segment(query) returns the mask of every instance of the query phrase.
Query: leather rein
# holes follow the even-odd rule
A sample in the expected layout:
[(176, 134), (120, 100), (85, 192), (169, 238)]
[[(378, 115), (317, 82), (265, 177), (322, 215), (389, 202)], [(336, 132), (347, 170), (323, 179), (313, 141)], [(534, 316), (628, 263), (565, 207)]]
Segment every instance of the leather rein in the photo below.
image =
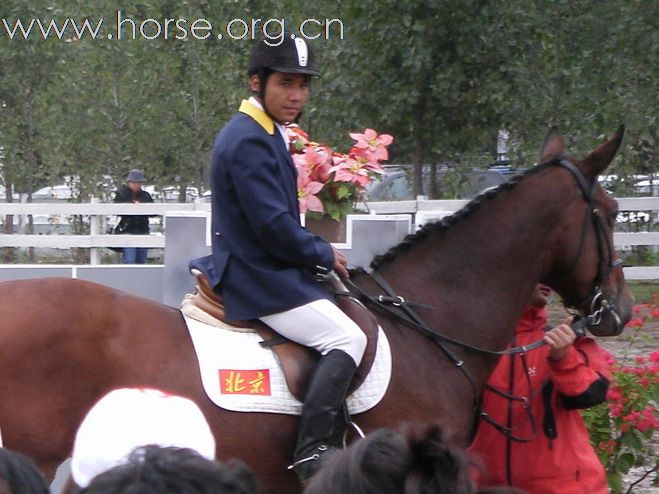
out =
[[(597, 182), (589, 183), (579, 169), (565, 158), (559, 158), (540, 165), (537, 169), (549, 166), (561, 166), (573, 175), (588, 205), (581, 232), (578, 250), (571, 267), (566, 273), (573, 272), (581, 258), (588, 228), (588, 219), (591, 219), (595, 231), (599, 258), (597, 273), (594, 279), (590, 293), (579, 303), (568, 305), (573, 309), (591, 298), (590, 314), (577, 314), (571, 325), (577, 336), (585, 336), (585, 329), (601, 324), (603, 313), (611, 313), (619, 326), (622, 320), (616, 310), (616, 305), (605, 297), (600, 287), (603, 280), (609, 276), (613, 269), (621, 267), (622, 263), (621, 259), (615, 257), (612, 246), (606, 242), (605, 233), (599, 211), (594, 204), (594, 198)], [(375, 271), (369, 273), (360, 267), (356, 271), (372, 278), (385, 294), (373, 296), (367, 293), (348, 279), (349, 292), (336, 294), (355, 297), (374, 310), (393, 319), (402, 324), (421, 333), (439, 344), (448, 343), (474, 352), (498, 356), (520, 354), (544, 346), (544, 340), (538, 340), (528, 345), (517, 346), (498, 351), (475, 346), (442, 334), (430, 328), (414, 309), (416, 307), (432, 310), (428, 305), (408, 301), (396, 294), (386, 281)], [(456, 358), (456, 366), (461, 367), (463, 362)], [(608, 262), (602, 262), (606, 255)]]
[[(516, 346), (497, 351), (475, 346), (434, 331), (418, 314), (414, 308), (433, 309), (429, 305), (408, 301), (396, 294), (386, 280), (375, 271), (369, 273), (362, 268), (354, 270), (370, 277), (385, 294), (371, 295), (348, 279), (345, 283), (349, 291), (337, 291), (336, 295), (356, 298), (373, 310), (390, 318), (418, 332), (434, 341), (455, 366), (462, 371), (474, 390), (474, 408), (479, 416), (488, 420), (487, 414), (481, 410), (481, 401), (475, 381), (461, 359), (454, 355), (445, 344), (457, 346), (472, 352), (497, 356), (523, 354), (547, 344), (542, 338), (528, 345)], [(594, 204), (594, 198), (597, 182), (589, 183), (579, 169), (565, 158), (558, 158), (537, 167), (561, 166), (573, 175), (588, 205), (582, 227), (577, 255), (568, 273), (574, 270), (578, 264), (582, 254), (590, 217), (595, 231), (599, 258), (597, 271), (590, 293), (579, 303), (568, 306), (575, 309), (591, 297), (591, 313), (577, 315), (571, 325), (577, 336), (585, 336), (585, 328), (600, 325), (603, 313), (610, 313), (620, 326), (621, 319), (616, 310), (616, 306), (605, 297), (600, 287), (603, 280), (607, 278), (613, 269), (621, 266), (621, 260), (615, 257), (611, 244), (606, 242), (605, 233), (599, 211)], [(530, 440), (513, 437), (512, 431), (496, 424), (500, 430), (517, 441)], [(510, 397), (509, 399), (522, 400), (526, 398)], [(603, 262), (606, 252), (608, 261)]]

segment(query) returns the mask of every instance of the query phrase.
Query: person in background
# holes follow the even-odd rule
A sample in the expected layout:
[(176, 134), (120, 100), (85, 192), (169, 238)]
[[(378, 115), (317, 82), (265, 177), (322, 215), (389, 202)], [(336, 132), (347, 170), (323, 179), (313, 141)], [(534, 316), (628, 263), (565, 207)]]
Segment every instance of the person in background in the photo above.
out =
[(252, 471), (242, 462), (231, 460), (225, 464), (207, 458), (190, 448), (166, 447), (151, 445), (134, 449), (125, 462), (95, 476), (86, 488), (81, 490), (81, 494), (257, 494), (257, 489)]
[[(119, 188), (115, 193), (114, 203), (154, 203), (152, 196), (142, 188), (146, 180), (142, 171), (137, 169), (131, 169), (127, 176), (127, 183)], [(146, 215), (122, 215), (120, 220), (113, 232), (119, 234), (149, 235), (149, 217)], [(146, 264), (148, 248), (139, 247), (122, 247), (121, 262), (125, 264)]]
[[(477, 494), (476, 485), (470, 477), (470, 459), (463, 449), (446, 443), (440, 425), (426, 424), (413, 427), (407, 424), (402, 430), (381, 429), (369, 434), (333, 456), (310, 481), (304, 494), (343, 494), (348, 493), (373, 494)], [(523, 494), (519, 489), (487, 489), (481, 493)]]
[(483, 412), (477, 433), (469, 450), (481, 460), (483, 468), (478, 481), (481, 486), (506, 485), (521, 488), (533, 494), (607, 494), (607, 485), (605, 472), (590, 442), (590, 437), (578, 410), (605, 402), (610, 376), (604, 353), (592, 338), (576, 337), (569, 320), (548, 330), (546, 306), (551, 296), (551, 289), (539, 283), (535, 288), (529, 303), (516, 327), (512, 346), (523, 346), (544, 338), (546, 345), (526, 353), (505, 356), (500, 359), (485, 389), (482, 406)]
[(119, 465), (125, 464), (135, 448), (151, 445), (189, 449), (209, 460), (214, 460), (216, 456), (216, 443), (209, 425), (199, 407), (191, 400), (155, 389), (145, 388), (123, 388), (110, 391), (97, 402), (86, 414), (75, 435), (71, 463), (71, 481), (67, 493), (79, 492), (73, 487), (86, 488), (96, 476)]
[(44, 477), (31, 459), (21, 454), (2, 447), (0, 447), (0, 494), (49, 494), (49, 487), (47, 482)]

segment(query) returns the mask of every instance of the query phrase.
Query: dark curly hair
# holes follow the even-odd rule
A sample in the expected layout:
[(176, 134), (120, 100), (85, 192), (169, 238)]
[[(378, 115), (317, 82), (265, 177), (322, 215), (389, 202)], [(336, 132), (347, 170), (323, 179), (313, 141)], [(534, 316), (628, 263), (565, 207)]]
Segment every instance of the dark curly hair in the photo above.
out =
[(232, 460), (224, 464), (204, 458), (195, 451), (185, 448), (152, 446), (138, 448), (131, 453), (127, 463), (115, 467), (97, 476), (81, 493), (90, 494), (254, 494), (258, 492), (252, 471), (247, 465), (236, 460)]

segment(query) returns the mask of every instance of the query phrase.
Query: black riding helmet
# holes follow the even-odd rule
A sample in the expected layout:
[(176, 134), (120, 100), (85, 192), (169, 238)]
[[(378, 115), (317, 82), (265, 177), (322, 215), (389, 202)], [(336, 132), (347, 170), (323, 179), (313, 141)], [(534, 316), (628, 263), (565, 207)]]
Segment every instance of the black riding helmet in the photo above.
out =
[(274, 71), (287, 73), (304, 74), (320, 77), (320, 73), (315, 69), (315, 58), (310, 46), (302, 37), (297, 37), (293, 34), (289, 32), (284, 32), (279, 44), (274, 44), (273, 40), (265, 39), (260, 39), (252, 46), (251, 56), (248, 68), (248, 75), (250, 76), (259, 72), (259, 69), (267, 69)]

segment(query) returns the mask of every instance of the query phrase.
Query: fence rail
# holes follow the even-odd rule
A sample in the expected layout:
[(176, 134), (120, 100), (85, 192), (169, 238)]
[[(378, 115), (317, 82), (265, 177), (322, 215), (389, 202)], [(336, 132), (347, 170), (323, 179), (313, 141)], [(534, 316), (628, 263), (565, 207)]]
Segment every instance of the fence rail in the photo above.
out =
[[(24, 232), (9, 234), (0, 234), (0, 247), (77, 248), (91, 248), (91, 264), (98, 264), (100, 249), (108, 247), (132, 247), (165, 248), (165, 234), (141, 235), (110, 235), (105, 233), (105, 226), (108, 217), (122, 215), (138, 215), (161, 216), (173, 211), (208, 211), (211, 205), (202, 202), (192, 203), (112, 204), (92, 202), (88, 203), (50, 203), (0, 203), (0, 219), (4, 220), (8, 214), (23, 218), (22, 225), (27, 215), (57, 218), (78, 215), (90, 217), (90, 231), (87, 235), (41, 234), (28, 234)], [(410, 214), (413, 218), (412, 224), (418, 226), (426, 222), (454, 212), (464, 206), (469, 201), (463, 200), (428, 200), (421, 199), (408, 201), (371, 202), (363, 206), (372, 214)], [(646, 215), (650, 225), (659, 225), (659, 197), (618, 198), (620, 211), (627, 214), (634, 213)], [(651, 246), (655, 251), (659, 250), (659, 231), (616, 231), (613, 238), (617, 249), (627, 249), (633, 246)], [(625, 268), (625, 273), (628, 279), (659, 279), (659, 266), (634, 266)]]
[[(398, 201), (369, 202), (363, 206), (372, 214), (397, 214), (406, 213), (414, 216), (414, 223), (417, 227), (429, 221), (438, 219), (454, 212), (461, 208), (469, 202), (468, 200), (428, 200), (420, 198), (418, 200)], [(622, 215), (635, 213), (645, 215), (650, 229), (655, 228), (659, 225), (659, 197), (635, 197), (631, 198), (616, 198)], [(651, 246), (655, 251), (659, 251), (659, 231), (642, 231), (638, 232), (616, 231), (614, 235), (614, 244), (617, 249), (626, 250), (633, 246)], [(632, 280), (659, 280), (659, 266), (631, 266), (624, 268), (626, 278)], [(619, 223), (616, 229), (621, 230), (624, 224), (628, 226), (634, 222), (633, 214), (629, 221)]]
[[(130, 215), (163, 216), (170, 211), (189, 211), (208, 210), (210, 205), (206, 203), (157, 203), (141, 204), (101, 203), (95, 202), (85, 203), (48, 202), (46, 203), (0, 203), (0, 217), (3, 222), (8, 215), (21, 218), (18, 224), (21, 233), (0, 234), (0, 247), (43, 248), (65, 249), (70, 248), (90, 248), (90, 264), (100, 263), (100, 248), (128, 247), (165, 248), (165, 236), (160, 233), (148, 235), (132, 235), (128, 234), (114, 235), (106, 233), (107, 218), (115, 216)], [(90, 216), (89, 234), (60, 234), (56, 232), (44, 234), (25, 233), (26, 218), (30, 215), (37, 217), (45, 217), (59, 221), (70, 216)], [(57, 230), (56, 225), (51, 230)]]

